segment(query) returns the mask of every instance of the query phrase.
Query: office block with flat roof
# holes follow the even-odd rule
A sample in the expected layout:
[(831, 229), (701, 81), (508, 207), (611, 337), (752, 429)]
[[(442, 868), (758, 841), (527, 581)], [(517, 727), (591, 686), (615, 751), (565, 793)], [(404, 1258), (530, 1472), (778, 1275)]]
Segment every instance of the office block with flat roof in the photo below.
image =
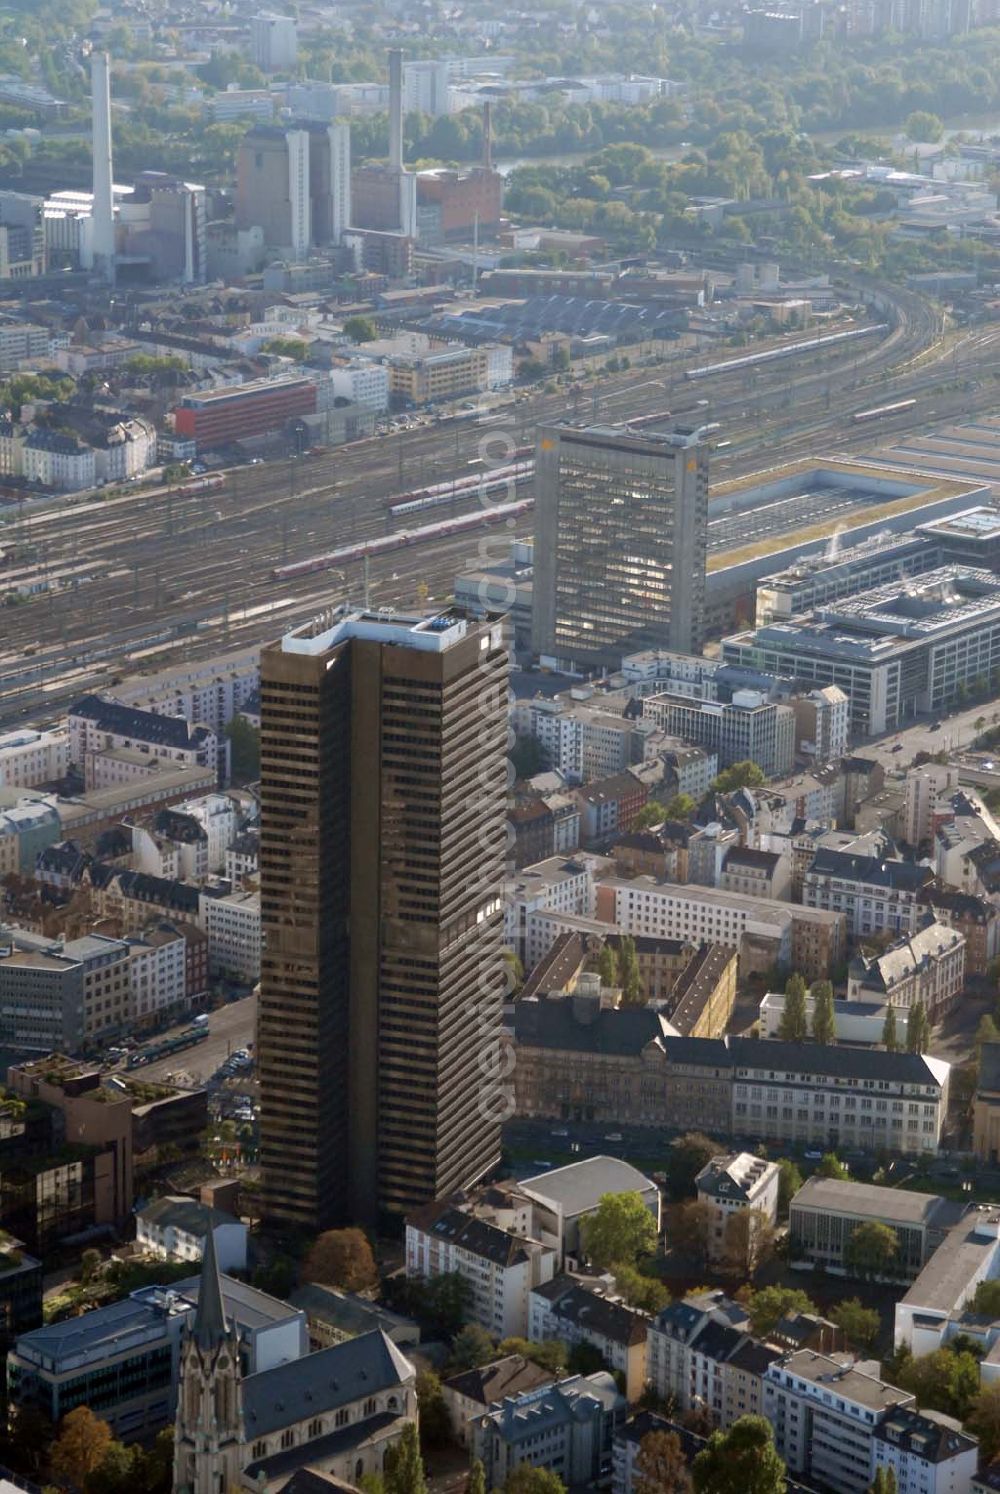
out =
[(261, 1146), (268, 1216), (313, 1228), (396, 1215), (481, 1178), (499, 1159), (499, 1120), (492, 1120), (481, 1058), (499, 1029), (504, 982), (501, 888), (505, 851), (506, 652), (498, 616), (476, 619), (459, 608), (424, 618), (340, 607), (262, 651), (261, 878), (263, 949), (258, 1061), (261, 1085)]
[(624, 427), (549, 426), (539, 428), (535, 472), (535, 532), (533, 606), (533, 650), (545, 659), (581, 669), (617, 667), (625, 654), (652, 647), (698, 652), (703, 636), (708, 502), (708, 451), (699, 428), (638, 435)]

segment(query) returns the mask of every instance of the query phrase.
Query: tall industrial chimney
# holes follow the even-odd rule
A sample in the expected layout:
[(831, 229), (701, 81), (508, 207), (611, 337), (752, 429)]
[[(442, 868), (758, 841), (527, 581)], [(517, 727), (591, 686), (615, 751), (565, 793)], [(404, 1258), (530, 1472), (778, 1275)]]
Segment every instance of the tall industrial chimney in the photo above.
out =
[(113, 205), (112, 146), (110, 96), (110, 62), (107, 52), (95, 51), (91, 55), (93, 181), (92, 242), (94, 269), (109, 285), (115, 281), (115, 239)]
[(403, 52), (399, 49), (390, 49), (389, 54), (389, 164), (391, 171), (401, 171), (403, 167)]

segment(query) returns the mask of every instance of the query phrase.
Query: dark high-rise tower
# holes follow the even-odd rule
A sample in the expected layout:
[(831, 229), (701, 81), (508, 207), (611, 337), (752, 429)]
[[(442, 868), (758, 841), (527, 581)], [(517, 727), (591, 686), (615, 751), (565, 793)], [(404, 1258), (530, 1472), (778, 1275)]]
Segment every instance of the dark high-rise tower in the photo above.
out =
[(624, 427), (539, 427), (535, 471), (535, 547), (533, 593), (533, 648), (540, 656), (584, 668), (618, 667), (622, 656), (648, 647), (697, 652), (703, 639), (708, 493), (708, 452), (699, 429), (637, 435)]
[(314, 1228), (401, 1214), (422, 1201), (471, 1183), (488, 1171), (500, 1156), (497, 1096), (490, 1089), (503, 992), (501, 885), (505, 855), (507, 659), (499, 619), (475, 620), (459, 609), (422, 619), (343, 607), (296, 631), (261, 652), (261, 887), (264, 942), (259, 1027), (261, 1144), (267, 1216)]

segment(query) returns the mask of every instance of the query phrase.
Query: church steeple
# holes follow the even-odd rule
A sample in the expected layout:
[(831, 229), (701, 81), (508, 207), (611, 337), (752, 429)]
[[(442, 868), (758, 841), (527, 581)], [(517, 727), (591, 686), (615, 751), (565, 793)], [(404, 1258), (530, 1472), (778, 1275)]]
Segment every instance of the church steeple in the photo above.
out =
[(192, 1332), (198, 1347), (204, 1352), (210, 1352), (219, 1346), (227, 1335), (223, 1295), (213, 1230), (210, 1223), (205, 1237), (198, 1302)]
[(238, 1482), (243, 1438), (239, 1374), (239, 1341), (234, 1321), (228, 1321), (211, 1223), (206, 1229), (197, 1307), (182, 1346), (176, 1424), (173, 1494), (219, 1494)]

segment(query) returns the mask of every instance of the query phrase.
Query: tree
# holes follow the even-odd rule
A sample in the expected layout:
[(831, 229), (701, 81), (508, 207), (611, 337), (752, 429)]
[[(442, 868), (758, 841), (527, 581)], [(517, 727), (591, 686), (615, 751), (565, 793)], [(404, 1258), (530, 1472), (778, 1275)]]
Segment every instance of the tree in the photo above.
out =
[(80, 1279), (83, 1284), (89, 1284), (95, 1277), (102, 1263), (102, 1258), (99, 1250), (91, 1248), (83, 1251), (81, 1258), (81, 1264)]
[(455, 1335), (467, 1320), (471, 1289), (468, 1281), (459, 1272), (447, 1272), (432, 1278), (418, 1286), (418, 1313), (438, 1332), (447, 1337)]
[(137, 1488), (145, 1489), (144, 1474), (145, 1455), (139, 1446), (127, 1447), (120, 1442), (112, 1440), (103, 1460), (96, 1470), (87, 1477), (86, 1484), (86, 1494), (132, 1494)]
[(897, 1494), (898, 1486), (894, 1469), (888, 1466), (881, 1466), (877, 1470), (869, 1489), (869, 1494)]
[(621, 938), (619, 948), (619, 962), (623, 1004), (631, 1006), (644, 1004), (644, 995), (640, 977), (635, 940), (630, 936), (626, 935)]
[(713, 782), (712, 787), (717, 793), (729, 793), (744, 787), (755, 787), (766, 783), (766, 776), (758, 764), (750, 760), (742, 760), (722, 771)]
[(692, 1488), (690, 1475), (680, 1440), (676, 1433), (655, 1430), (647, 1433), (641, 1439), (635, 1463), (635, 1475), (633, 1486), (636, 1494), (689, 1494)]
[(937, 143), (942, 139), (944, 127), (942, 121), (936, 114), (923, 110), (916, 110), (906, 117), (904, 127), (905, 133), (911, 141), (919, 143)]
[(929, 1043), (930, 1035), (930, 1027), (924, 1004), (921, 998), (917, 997), (909, 1010), (907, 1026), (907, 1049), (910, 1053), (919, 1054), (924, 1052)]
[(353, 1227), (326, 1231), (318, 1237), (310, 1249), (303, 1265), (303, 1280), (331, 1285), (346, 1291), (359, 1292), (377, 1286), (378, 1272), (370, 1243), (362, 1230)]
[(424, 1370), (417, 1373), (416, 1388), (421, 1436), (428, 1446), (441, 1446), (450, 1440), (452, 1429), (450, 1415), (443, 1397), (440, 1379), (432, 1370)]
[(400, 1438), (387, 1452), (384, 1460), (383, 1477), (386, 1494), (428, 1494), (417, 1428), (413, 1422), (407, 1422)]
[(602, 986), (609, 988), (618, 987), (619, 979), (618, 962), (615, 950), (609, 943), (605, 942), (602, 946), (598, 959), (598, 965)]
[(356, 343), (364, 343), (376, 340), (378, 335), (376, 324), (371, 318), (359, 315), (348, 317), (343, 324), (344, 334)]
[(988, 1466), (1000, 1452), (1000, 1383), (996, 1382), (983, 1386), (976, 1398), (967, 1426), (979, 1439), (981, 1460)]
[(581, 1242), (588, 1259), (601, 1270), (618, 1264), (634, 1266), (639, 1258), (654, 1253), (657, 1243), (656, 1222), (637, 1191), (617, 1194), (606, 1194), (601, 1197), (596, 1212), (583, 1220), (581, 1226)]
[(614, 1267), (615, 1285), (619, 1294), (630, 1306), (654, 1315), (662, 1311), (669, 1301), (669, 1292), (659, 1279), (641, 1274), (636, 1268), (625, 1264), (617, 1263)]
[(760, 1416), (745, 1416), (740, 1418), (725, 1432), (717, 1431), (712, 1434), (706, 1447), (696, 1456), (692, 1468), (692, 1483), (695, 1494), (784, 1494), (787, 1468), (775, 1449), (771, 1424)]
[(107, 1423), (100, 1419), (84, 1404), (67, 1413), (61, 1424), (60, 1433), (51, 1450), (51, 1471), (55, 1478), (81, 1491), (87, 1480), (103, 1463), (112, 1441), (111, 1431)]
[(841, 1181), (847, 1181), (851, 1178), (847, 1166), (838, 1159), (835, 1153), (830, 1152), (823, 1155), (821, 1160), (815, 1171), (815, 1177)]
[(484, 1465), (478, 1459), (473, 1462), (467, 1486), (467, 1494), (487, 1494)]
[(891, 1276), (899, 1257), (899, 1239), (895, 1229), (879, 1220), (869, 1220), (855, 1228), (848, 1241), (844, 1253), (845, 1266), (853, 1274), (867, 1280)]
[(641, 807), (633, 819), (630, 827), (632, 831), (638, 831), (660, 825), (665, 821), (666, 814), (664, 805), (655, 800), (651, 800)]
[(965, 1421), (969, 1416), (980, 1392), (979, 1362), (969, 1351), (956, 1352), (950, 1345), (919, 1357), (910, 1357), (896, 1367), (894, 1377), (896, 1384), (914, 1395), (921, 1409), (936, 1410)]
[(767, 1338), (781, 1318), (796, 1313), (815, 1313), (815, 1306), (805, 1293), (799, 1289), (776, 1286), (768, 1286), (752, 1293), (747, 1304), (752, 1333), (759, 1338)]
[(689, 795), (685, 793), (679, 793), (663, 805), (663, 812), (666, 820), (685, 822), (691, 819), (697, 806), (695, 800)]
[(850, 1345), (854, 1350), (864, 1353), (871, 1351), (879, 1335), (881, 1323), (878, 1311), (863, 1306), (857, 1297), (838, 1302), (830, 1311), (830, 1318), (844, 1333)]
[(976, 1315), (980, 1315), (994, 1319), (1000, 1318), (1000, 1280), (985, 1280), (978, 1284), (974, 1293), (971, 1304), (971, 1312)]
[(727, 1218), (723, 1234), (723, 1255), (727, 1268), (745, 1279), (752, 1279), (760, 1268), (772, 1256), (774, 1245), (774, 1232), (767, 1214), (760, 1208), (734, 1210)]
[(827, 1045), (835, 1042), (836, 1030), (833, 985), (827, 980), (815, 982), (811, 992), (814, 1004), (812, 1022), (812, 1037), (817, 1044)]
[(225, 733), (230, 745), (231, 770), (234, 777), (242, 781), (252, 781), (259, 777), (260, 767), (260, 730), (249, 723), (242, 715), (238, 714), (231, 719), (226, 728)]
[(796, 973), (789, 977), (786, 983), (784, 1007), (778, 1029), (778, 1039), (791, 1042), (803, 1042), (808, 1036), (808, 1028), (806, 1008), (806, 984), (802, 976)]
[(666, 1169), (670, 1191), (674, 1198), (684, 1197), (693, 1191), (695, 1177), (720, 1150), (719, 1146), (701, 1132), (688, 1132), (671, 1142), (666, 1164)]
[(540, 1467), (535, 1467), (528, 1463), (521, 1463), (509, 1473), (504, 1485), (504, 1494), (566, 1494), (566, 1486), (554, 1471)]
[(888, 1052), (896, 1052), (898, 1048), (897, 1026), (894, 1007), (891, 1003), (887, 1006), (882, 1035), (882, 1044)]
[(783, 1218), (787, 1216), (791, 1200), (803, 1185), (802, 1175), (794, 1160), (787, 1158), (780, 1158), (777, 1164), (779, 1169), (778, 1186), (778, 1211), (779, 1217)]
[(504, 1340), (498, 1345), (497, 1356), (519, 1355), (555, 1375), (565, 1374), (568, 1352), (566, 1344), (557, 1340), (530, 1341), (520, 1337), (513, 1336)]
[(454, 1340), (448, 1366), (449, 1374), (457, 1374), (489, 1363), (495, 1354), (493, 1341), (488, 1333), (477, 1323), (468, 1323), (460, 1331)]
[(700, 1266), (708, 1261), (710, 1235), (715, 1223), (714, 1209), (707, 1201), (700, 1199), (685, 1200), (675, 1211), (670, 1232), (670, 1241), (677, 1250)]

